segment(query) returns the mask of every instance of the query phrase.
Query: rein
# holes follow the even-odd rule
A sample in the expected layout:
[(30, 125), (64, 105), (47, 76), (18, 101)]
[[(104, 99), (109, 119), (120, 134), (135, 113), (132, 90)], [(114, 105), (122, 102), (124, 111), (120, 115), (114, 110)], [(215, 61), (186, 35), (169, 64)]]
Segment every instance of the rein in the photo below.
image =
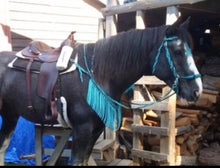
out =
[[(72, 61), (77, 67), (79, 71), (80, 75), (81, 82), (83, 82), (82, 73), (83, 73), (87, 74), (90, 78), (88, 89), (87, 100), (88, 103), (99, 116), (103, 121), (110, 129), (115, 130), (115, 128), (119, 129), (120, 128), (121, 118), (121, 107), (132, 110), (139, 109), (153, 105), (166, 99), (170, 97), (175, 94), (175, 92), (171, 94), (170, 94), (172, 90), (175, 90), (178, 95), (178, 85), (179, 79), (194, 79), (202, 76), (199, 74), (190, 75), (186, 76), (179, 76), (174, 67), (167, 45), (167, 41), (171, 41), (176, 39), (179, 37), (175, 36), (167, 38), (165, 37), (160, 46), (157, 53), (153, 67), (152, 72), (152, 74), (154, 74), (156, 70), (156, 66), (161, 52), (161, 48), (162, 50), (163, 46), (166, 52), (166, 57), (168, 61), (170, 68), (173, 72), (173, 74), (175, 78), (175, 80), (171, 88), (163, 97), (156, 101), (151, 103), (145, 104), (132, 103), (130, 104), (138, 105), (138, 107), (129, 107), (124, 105), (118, 101), (117, 101), (113, 99), (105, 93), (103, 89), (96, 83), (88, 66), (86, 56), (86, 44), (83, 45), (84, 59), (86, 70), (83, 68), (73, 60)], [(186, 54), (190, 56), (192, 56), (192, 54), (189, 47), (187, 43), (185, 43), (186, 49)], [(112, 125), (111, 121), (113, 119), (117, 119), (118, 123), (117, 124), (113, 123)], [(126, 90), (126, 92), (131, 89), (134, 85), (134, 84)], [(92, 60), (92, 64), (93, 66), (94, 57)], [(106, 112), (107, 114), (104, 113)]]

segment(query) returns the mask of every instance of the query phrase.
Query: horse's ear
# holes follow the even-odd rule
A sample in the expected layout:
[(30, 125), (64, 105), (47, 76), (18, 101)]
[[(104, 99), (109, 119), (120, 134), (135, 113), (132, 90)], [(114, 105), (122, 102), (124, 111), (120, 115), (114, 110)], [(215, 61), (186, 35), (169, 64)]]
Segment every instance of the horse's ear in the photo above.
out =
[(172, 25), (173, 28), (179, 28), (182, 22), (182, 17), (179, 17)]
[(190, 15), (186, 20), (186, 21), (181, 24), (180, 27), (187, 29), (188, 29), (191, 18)]
[(182, 24), (182, 19), (183, 21), (182, 17), (179, 17), (177, 21), (174, 23), (173, 23), (172, 27), (177, 28), (183, 28), (188, 29), (191, 18), (190, 15)]

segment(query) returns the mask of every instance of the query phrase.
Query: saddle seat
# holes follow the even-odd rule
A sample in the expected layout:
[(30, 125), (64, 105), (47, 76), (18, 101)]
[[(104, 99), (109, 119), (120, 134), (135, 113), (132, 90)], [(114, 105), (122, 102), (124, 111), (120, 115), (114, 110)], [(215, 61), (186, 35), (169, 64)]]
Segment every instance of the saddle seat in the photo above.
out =
[[(55, 101), (55, 95), (56, 91), (61, 89), (56, 87), (57, 83), (59, 88), (59, 81), (58, 83), (57, 81), (59, 74), (56, 64), (57, 62), (63, 47), (68, 46), (74, 48), (75, 42), (74, 37), (74, 33), (76, 32), (71, 32), (67, 39), (66, 39), (61, 43), (60, 47), (56, 48), (51, 47), (45, 43), (40, 41), (34, 41), (30, 42), (28, 46), (21, 50), (20, 53), (21, 54), (23, 59), (22, 61), (26, 60), (26, 62), (28, 62), (23, 69), (25, 69), (26, 73), (27, 92), (28, 102), (28, 108), (29, 110), (33, 110), (33, 108), (31, 100), (31, 74), (30, 76), (31, 68), (32, 64), (36, 61), (41, 62), (40, 67), (40, 71), (37, 86), (37, 95), (45, 99), (46, 103), (45, 112), (46, 116), (45, 114), (46, 119), (56, 119), (58, 114), (57, 111)], [(60, 96), (58, 92), (58, 96)], [(48, 107), (50, 107), (49, 111)]]
[(60, 53), (60, 46), (59, 48), (55, 48), (50, 46), (43, 42), (39, 41), (31, 41), (28, 46), (21, 51), (22, 56), (29, 58), (29, 59), (34, 58), (36, 60), (38, 60), (44, 62), (53, 62), (57, 61)]

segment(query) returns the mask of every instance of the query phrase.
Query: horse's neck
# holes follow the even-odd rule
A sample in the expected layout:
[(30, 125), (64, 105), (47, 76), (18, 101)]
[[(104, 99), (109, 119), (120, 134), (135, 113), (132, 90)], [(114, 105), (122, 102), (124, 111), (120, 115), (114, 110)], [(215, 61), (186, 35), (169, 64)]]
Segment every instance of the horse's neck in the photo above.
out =
[(95, 74), (96, 72), (98, 82), (109, 90), (109, 88), (114, 88), (113, 90), (116, 92), (122, 92), (142, 76), (146, 74), (150, 76), (152, 67), (150, 63), (152, 58), (150, 57), (151, 53), (155, 46), (159, 43), (161, 36), (157, 27), (153, 29), (143, 30), (135, 30), (123, 33), (111, 38), (106, 40), (107, 41), (102, 41), (101, 46), (97, 46), (97, 50), (104, 48), (104, 51), (100, 51), (102, 56), (96, 54), (98, 60), (101, 56), (106, 58), (104, 62), (99, 61), (97, 65), (96, 63), (97, 68)]

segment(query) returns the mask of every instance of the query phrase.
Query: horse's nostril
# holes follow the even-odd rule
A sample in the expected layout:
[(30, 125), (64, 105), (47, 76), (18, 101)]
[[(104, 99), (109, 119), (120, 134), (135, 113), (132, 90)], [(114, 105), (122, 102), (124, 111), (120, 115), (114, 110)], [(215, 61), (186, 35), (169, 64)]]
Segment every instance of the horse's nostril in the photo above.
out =
[(196, 97), (197, 98), (199, 98), (200, 94), (200, 93), (197, 89), (196, 91), (195, 89), (194, 94)]

